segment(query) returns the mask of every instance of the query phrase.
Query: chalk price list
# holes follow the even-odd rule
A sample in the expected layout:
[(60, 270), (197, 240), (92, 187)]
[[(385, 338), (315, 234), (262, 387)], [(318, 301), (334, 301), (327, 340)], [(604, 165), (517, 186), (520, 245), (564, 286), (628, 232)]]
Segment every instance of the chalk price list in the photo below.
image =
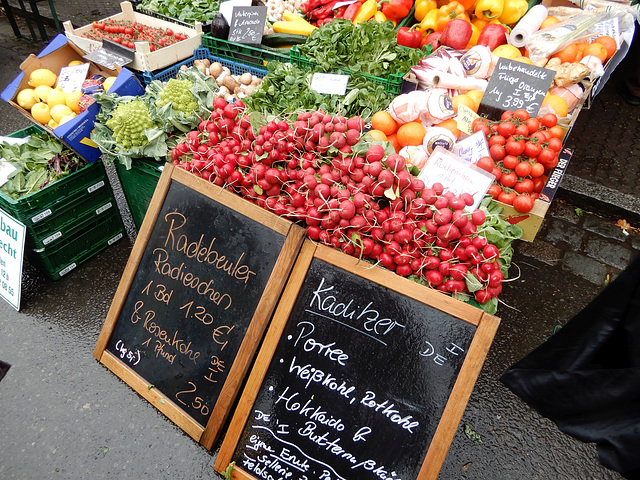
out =
[[(351, 367), (362, 360), (360, 353), (349, 353), (348, 349), (359, 342), (349, 340), (353, 335), (367, 337), (371, 350), (378, 350), (382, 358), (389, 343), (407, 336), (406, 325), (382, 314), (372, 301), (360, 308), (354, 299), (339, 301), (339, 289), (322, 278), (304, 309), (305, 318), (297, 321), (294, 332), (288, 333), (283, 348), (278, 348), (270, 369), (278, 370), (280, 375), (268, 373), (243, 437), (242, 456), (236, 459), (237, 465), (258, 478), (266, 480), (298, 479), (302, 480), (409, 479), (396, 464), (398, 455), (402, 456), (401, 443), (425, 441), (424, 413), (419, 406), (390, 395), (381, 383), (371, 378), (371, 371)], [(413, 360), (423, 368), (442, 368), (451, 360), (465, 355), (465, 348), (451, 341), (447, 346), (439, 339), (421, 338), (417, 349), (413, 342)], [(327, 335), (326, 322), (343, 326), (348, 330), (342, 335), (333, 330)]]
[[(210, 415), (216, 399), (214, 393), (221, 388), (232, 362), (226, 360), (235, 353), (230, 349), (231, 336), (237, 328), (227, 311), (233, 303), (232, 293), (219, 277), (208, 277), (213, 273), (221, 273), (238, 283), (247, 285), (256, 275), (243, 261), (247, 254), (241, 251), (233, 260), (216, 248), (216, 237), (207, 238), (203, 233), (194, 241), (188, 234), (188, 217), (174, 211), (164, 217), (168, 230), (163, 242), (152, 250), (151, 261), (153, 275), (137, 287), (128, 310), (124, 310), (124, 323), (135, 326), (135, 342), (126, 339), (126, 333), (114, 338), (116, 354), (131, 367), (139, 364), (143, 372), (155, 367), (167, 380), (149, 381), (197, 420), (204, 420)], [(167, 367), (158, 367), (158, 361)]]

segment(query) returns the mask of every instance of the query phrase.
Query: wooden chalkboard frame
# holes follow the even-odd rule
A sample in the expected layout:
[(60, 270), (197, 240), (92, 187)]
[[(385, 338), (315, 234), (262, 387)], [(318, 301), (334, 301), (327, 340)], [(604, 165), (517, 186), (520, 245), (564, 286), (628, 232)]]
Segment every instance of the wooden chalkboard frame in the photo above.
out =
[[(217, 456), (214, 469), (222, 474), (229, 466), (250, 416), (285, 326), (288, 321), (312, 260), (316, 258), (449, 314), (477, 327), (472, 341), (420, 470), (417, 480), (433, 480), (437, 478), (463, 414), (501, 319), (470, 305), (401, 277), (394, 273), (358, 260), (335, 249), (306, 240), (301, 250), (255, 363)], [(258, 480), (236, 464), (230, 477), (234, 480)]]
[[(160, 178), (122, 276), (92, 355), (167, 417), (207, 449), (211, 449), (227, 419), (271, 318), (303, 242), (305, 233), (303, 229), (289, 221), (251, 203), (234, 194), (201, 179), (167, 162)], [(172, 182), (177, 182), (200, 193), (285, 236), (285, 241), (233, 363), (205, 428), (155, 388), (149, 380), (143, 378), (106, 349), (133, 282), (134, 278), (166, 196)]]

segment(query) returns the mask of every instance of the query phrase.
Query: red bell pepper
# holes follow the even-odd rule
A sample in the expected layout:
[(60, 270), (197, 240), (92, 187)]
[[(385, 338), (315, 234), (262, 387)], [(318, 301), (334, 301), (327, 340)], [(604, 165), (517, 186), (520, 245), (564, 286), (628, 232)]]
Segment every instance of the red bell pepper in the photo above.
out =
[(311, 11), (307, 15), (307, 17), (312, 20), (322, 20), (328, 17), (333, 17), (332, 13), (334, 7), (338, 0), (332, 0), (332, 1), (322, 6)]
[(472, 29), (471, 25), (468, 21), (461, 19), (453, 19), (446, 23), (440, 41), (442, 45), (448, 46), (456, 50), (465, 49), (472, 35)]
[(382, 0), (380, 3), (380, 10), (385, 16), (387, 20), (393, 21), (397, 23), (404, 19), (409, 13), (413, 5), (413, 0)]
[[(421, 38), (420, 47), (421, 49), (429, 52), (430, 53), (437, 49), (440, 45), (440, 40), (442, 36), (443, 32), (433, 32)], [(429, 51), (429, 47), (432, 49)]]
[(419, 28), (419, 23), (411, 27), (400, 27), (397, 32), (396, 36), (397, 44), (403, 46), (413, 48), (420, 48), (420, 44), (422, 37)]
[(505, 25), (497, 23), (489, 23), (483, 27), (478, 38), (477, 45), (485, 45), (492, 51), (499, 46), (507, 43), (507, 37), (509, 33), (509, 29)]
[(353, 21), (354, 18), (360, 7), (364, 2), (362, 1), (356, 1), (347, 7), (345, 11), (344, 10), (343, 18), (347, 20)]

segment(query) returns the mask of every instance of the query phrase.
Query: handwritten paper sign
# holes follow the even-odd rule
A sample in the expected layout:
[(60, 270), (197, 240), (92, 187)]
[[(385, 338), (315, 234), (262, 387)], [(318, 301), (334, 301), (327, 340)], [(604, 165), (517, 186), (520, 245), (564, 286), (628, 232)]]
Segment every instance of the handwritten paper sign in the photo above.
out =
[(56, 86), (61, 89), (66, 93), (68, 93), (81, 90), (83, 82), (86, 80), (90, 64), (88, 63), (84, 63), (80, 65), (61, 67), (58, 77)]
[(474, 205), (468, 206), (466, 210), (471, 211), (477, 208), (493, 181), (495, 177), (491, 174), (477, 167), (462, 160), (457, 156), (441, 147), (437, 147), (431, 155), (425, 166), (421, 171), (418, 178), (425, 182), (425, 185), (430, 186), (437, 182), (441, 183), (445, 188), (453, 192), (457, 195), (464, 193), (468, 193), (472, 195), (474, 199)]
[(474, 163), (482, 157), (489, 156), (490, 154), (485, 134), (482, 132), (478, 132), (458, 141), (453, 147), (452, 152), (466, 162), (470, 163)]
[(232, 19), (230, 25), (230, 31), (228, 37), (228, 41), (244, 44), (259, 45), (262, 39), (267, 13), (267, 6), (251, 6), (245, 7), (233, 6)]
[(330, 479), (334, 480), (433, 479), (437, 476), (498, 323), (497, 318), (377, 267), (372, 267), (332, 248), (307, 242), (303, 247), (284, 294), (213, 468), (222, 473), (234, 461), (234, 479)]
[(26, 234), (26, 226), (11, 216), (3, 210), (0, 209), (0, 296), (16, 310), (20, 309), (21, 288), (25, 238)]
[(490, 79), (477, 112), (481, 116), (485, 116), (496, 121), (504, 111), (524, 109), (532, 116), (536, 115), (553, 80), (555, 72), (551, 70), (505, 58), (500, 58)]
[(335, 74), (317, 72), (313, 74), (311, 84), (311, 89), (322, 94), (341, 95), (345, 95), (346, 90), (349, 79), (349, 75)]
[(167, 164), (164, 169), (94, 352), (95, 356), (195, 439), (209, 448), (222, 427), (285, 283), (305, 232), (289, 222), (207, 182)]

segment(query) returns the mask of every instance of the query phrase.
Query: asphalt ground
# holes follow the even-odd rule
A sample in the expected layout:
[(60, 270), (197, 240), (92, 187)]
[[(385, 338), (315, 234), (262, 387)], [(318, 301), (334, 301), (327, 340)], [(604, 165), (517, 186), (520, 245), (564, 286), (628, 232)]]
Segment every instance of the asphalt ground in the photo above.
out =
[[(439, 479), (518, 480), (523, 478), (572, 480), (577, 479), (620, 480), (623, 476), (599, 464), (595, 445), (583, 443), (558, 431), (553, 423), (536, 413), (498, 381), (502, 372), (548, 338), (597, 296), (607, 282), (624, 268), (640, 250), (640, 237), (634, 229), (623, 231), (617, 224), (618, 219), (633, 221), (638, 192), (621, 182), (639, 168), (637, 150), (638, 107), (627, 107), (615, 91), (614, 75), (589, 109), (581, 112), (567, 142), (575, 151), (569, 171), (534, 243), (517, 242), (513, 280), (506, 286), (498, 313), (501, 324), (444, 463)], [(207, 452), (91, 356), (92, 351), (132, 247), (132, 241), (125, 238), (56, 282), (50, 281), (26, 262), (23, 278), (22, 307), (20, 313), (0, 301), (0, 359), (13, 365), (0, 384), (0, 476), (3, 480), (40, 478), (69, 479), (221, 478), (211, 470), (217, 451)], [(4, 68), (0, 69), (1, 88), (14, 78), (23, 58), (42, 49), (42, 43), (15, 38), (5, 18), (0, 18), (0, 38)], [(60, 20), (71, 19), (76, 27), (119, 11), (117, 3), (67, 2), (56, 6)], [(0, 103), (0, 134), (8, 134), (31, 123), (8, 104)], [(479, 442), (464, 434), (463, 425), (478, 434)], [(597, 165), (609, 164), (607, 175)]]

